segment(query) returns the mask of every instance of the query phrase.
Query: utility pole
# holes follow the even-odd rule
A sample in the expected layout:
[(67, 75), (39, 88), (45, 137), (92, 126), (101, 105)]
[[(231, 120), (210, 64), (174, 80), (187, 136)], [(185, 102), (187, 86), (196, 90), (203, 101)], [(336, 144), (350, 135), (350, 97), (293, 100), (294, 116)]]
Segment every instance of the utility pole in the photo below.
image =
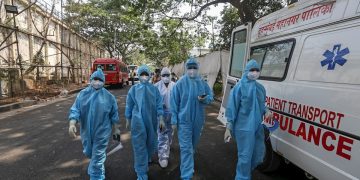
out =
[(60, 24), (61, 28), (60, 39), (60, 61), (61, 73), (60, 80), (64, 79), (63, 78), (63, 0), (61, 0), (61, 21), (62, 23)]

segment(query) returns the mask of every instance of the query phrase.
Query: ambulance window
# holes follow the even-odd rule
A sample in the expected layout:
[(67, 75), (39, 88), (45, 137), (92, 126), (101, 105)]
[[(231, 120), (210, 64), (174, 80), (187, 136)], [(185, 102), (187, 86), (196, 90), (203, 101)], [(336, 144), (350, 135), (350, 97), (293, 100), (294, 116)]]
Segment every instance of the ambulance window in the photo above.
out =
[(239, 31), (234, 33), (233, 37), (234, 39), (233, 40), (231, 60), (230, 73), (229, 71), (230, 76), (236, 77), (240, 78), (242, 74), (243, 68), (244, 57), (245, 57), (247, 47), (246, 46), (246, 37), (247, 33), (246, 29)]
[(266, 47), (264, 48), (255, 48), (251, 50), (250, 60), (251, 59), (252, 59), (256, 60), (259, 65), (261, 65), (263, 60), (266, 53)]
[(103, 64), (98, 64), (97, 63), (96, 68), (102, 68), (100, 69), (104, 70), (104, 66), (106, 65)]
[(116, 65), (114, 64), (107, 64), (106, 69), (108, 71), (116, 71)]
[(250, 59), (255, 59), (261, 66), (261, 79), (266, 79), (281, 80), (285, 77), (288, 64), (291, 57), (292, 50), (295, 43), (295, 40), (286, 40), (288, 41), (283, 41), (260, 46), (252, 48), (251, 51)]

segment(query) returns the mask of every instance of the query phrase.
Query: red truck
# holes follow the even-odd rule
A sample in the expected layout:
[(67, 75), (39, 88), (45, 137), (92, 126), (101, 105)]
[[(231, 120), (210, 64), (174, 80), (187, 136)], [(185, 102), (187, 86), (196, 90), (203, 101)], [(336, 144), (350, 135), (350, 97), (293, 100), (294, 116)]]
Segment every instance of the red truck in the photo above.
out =
[(128, 69), (126, 64), (120, 60), (119, 59), (109, 58), (98, 58), (93, 62), (92, 71), (93, 72), (97, 70), (97, 68), (101, 68), (103, 71), (105, 75), (105, 84), (108, 85), (114, 85), (119, 87), (123, 87), (125, 82), (128, 86), (129, 82)]

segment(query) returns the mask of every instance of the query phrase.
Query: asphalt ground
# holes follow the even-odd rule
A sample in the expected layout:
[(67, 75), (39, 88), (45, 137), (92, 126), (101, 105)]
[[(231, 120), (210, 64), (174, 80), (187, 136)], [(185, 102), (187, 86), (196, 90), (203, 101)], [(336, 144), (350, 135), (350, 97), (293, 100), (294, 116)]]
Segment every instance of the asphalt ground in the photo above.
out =
[[(87, 172), (87, 168), (89, 161), (82, 153), (82, 147), (79, 136), (75, 139), (70, 138), (68, 134), (68, 112), (76, 96), (75, 94), (67, 98), (58, 99), (54, 101), (0, 114), (0, 179), (39, 179), (43, 180), (66, 179), (89, 179)], [(217, 119), (220, 103), (215, 102), (206, 108), (206, 122), (195, 156), (195, 170), (194, 179), (219, 180), (234, 179), (237, 159), (236, 152), (236, 145), (233, 141), (225, 144), (223, 140), (223, 134), (225, 129)], [(106, 175), (106, 179), (113, 180), (126, 180), (136, 179), (136, 175), (133, 168), (133, 154), (130, 137), (130, 132), (125, 130), (125, 119), (124, 115), (126, 95), (129, 87), (121, 89), (107, 88), (117, 97), (121, 124), (121, 137), (124, 148), (112, 155), (108, 157), (105, 163)], [(153, 158), (153, 162), (149, 167), (149, 179), (158, 180), (164, 180), (179, 179), (180, 175), (179, 164), (179, 147), (176, 135), (171, 148), (169, 164), (167, 168), (163, 169), (158, 165), (156, 154)], [(274, 179), (278, 180), (289, 179), (305, 179), (304, 173), (299, 169), (292, 165), (284, 165), (278, 170), (272, 173), (264, 174), (256, 170), (253, 173), (253, 179), (266, 180)], [(110, 140), (108, 151), (117, 144), (114, 141)]]

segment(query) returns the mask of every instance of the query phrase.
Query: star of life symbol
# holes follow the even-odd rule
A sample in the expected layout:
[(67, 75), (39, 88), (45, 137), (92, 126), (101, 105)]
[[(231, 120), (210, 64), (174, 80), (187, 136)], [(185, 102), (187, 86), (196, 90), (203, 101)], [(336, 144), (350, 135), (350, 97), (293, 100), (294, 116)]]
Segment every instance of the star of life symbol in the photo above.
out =
[(323, 54), (326, 58), (326, 59), (321, 61), (321, 65), (322, 67), (328, 65), (327, 71), (328, 70), (334, 70), (336, 65), (337, 64), (341, 66), (343, 66), (347, 61), (348, 60), (342, 57), (350, 53), (349, 48), (341, 49), (341, 44), (337, 44), (336, 46), (335, 44), (332, 51), (326, 50)]

